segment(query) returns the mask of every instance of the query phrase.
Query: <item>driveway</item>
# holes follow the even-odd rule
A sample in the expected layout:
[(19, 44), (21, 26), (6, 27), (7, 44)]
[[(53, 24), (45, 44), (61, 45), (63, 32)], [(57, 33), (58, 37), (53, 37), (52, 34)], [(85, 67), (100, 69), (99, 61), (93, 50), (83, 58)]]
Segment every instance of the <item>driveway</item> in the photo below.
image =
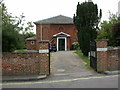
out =
[(78, 57), (78, 55), (73, 52), (75, 51), (57, 51), (59, 52), (55, 52), (51, 53), (51, 57), (52, 55), (51, 60), (51, 74), (54, 75), (65, 75), (69, 74), (73, 75), (74, 74), (79, 76), (82, 75), (86, 75), (97, 74), (92, 70), (90, 70), (85, 67), (85, 63), (80, 57), (79, 55)]

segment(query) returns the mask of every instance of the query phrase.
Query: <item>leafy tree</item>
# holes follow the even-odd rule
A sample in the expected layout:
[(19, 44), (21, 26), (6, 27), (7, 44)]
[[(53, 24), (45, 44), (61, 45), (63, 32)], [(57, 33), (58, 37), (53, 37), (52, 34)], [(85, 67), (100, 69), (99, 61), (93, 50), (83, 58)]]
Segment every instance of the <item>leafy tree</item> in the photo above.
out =
[[(2, 42), (2, 8), (0, 4), (0, 42)], [(0, 52), (2, 52), (2, 43), (0, 43)], [(2, 0), (0, 3), (1, 5)]]
[(25, 17), (22, 12), (22, 15), (21, 16), (20, 14), (20, 17), (15, 17), (16, 20), (14, 21), (17, 21), (18, 27), (17, 28), (21, 34), (24, 40), (25, 43), (26, 38), (32, 37), (36, 35), (32, 32), (34, 26), (33, 26), (32, 22), (27, 22), (26, 24)]
[(5, 52), (11, 52), (15, 50), (16, 49), (21, 49), (25, 48), (25, 43), (24, 34), (28, 31), (30, 31), (28, 30), (34, 26), (31, 27), (30, 25), (33, 25), (29, 22), (27, 27), (23, 28), (24, 27), (24, 23), (23, 23), (25, 16), (23, 16), (23, 14), (19, 17), (12, 17), (11, 14), (8, 14), (6, 7), (4, 4), (1, 4), (2, 8), (2, 51)]
[(15, 25), (16, 23), (18, 27), (17, 28), (19, 32), (23, 35), (32, 31), (34, 26), (33, 26), (32, 22), (28, 22), (26, 23), (24, 14), (22, 13), (23, 14), (19, 16), (21, 17), (16, 17), (18, 16), (14, 17)]
[(32, 32), (28, 32), (24, 34), (24, 39), (35, 36), (37, 35)]
[(2, 51), (5, 52), (11, 52), (18, 48), (23, 48), (24, 46), (23, 40), (20, 34), (19, 33), (18, 28), (17, 30), (18, 26), (17, 28), (18, 24), (14, 24), (15, 22), (13, 18), (10, 14), (8, 14), (6, 7), (3, 3), (2, 5)]
[(102, 11), (100, 8), (100, 12), (98, 16), (98, 9), (97, 4), (95, 4), (92, 2), (84, 2), (80, 4), (78, 3), (76, 12), (76, 16), (74, 13), (74, 24), (76, 25), (78, 32), (78, 41), (80, 45), (80, 48), (84, 55), (88, 56), (88, 52), (90, 51), (90, 41), (94, 41), (94, 38), (95, 40), (97, 36), (97, 32), (96, 30), (98, 29), (98, 25), (100, 21), (102, 15)]
[(112, 29), (111, 31), (112, 27), (112, 24), (106, 21), (103, 21), (100, 26), (101, 27), (98, 31), (97, 39), (110, 39), (112, 36)]
[(120, 46), (120, 22), (115, 24), (112, 26), (112, 37), (110, 41), (109, 39), (109, 45), (114, 46)]
[(116, 16), (118, 15), (112, 14), (109, 12), (109, 20), (107, 21), (103, 21), (100, 26), (102, 28), (99, 29), (97, 39), (109, 39), (109, 45), (112, 46), (120, 46), (120, 17)]

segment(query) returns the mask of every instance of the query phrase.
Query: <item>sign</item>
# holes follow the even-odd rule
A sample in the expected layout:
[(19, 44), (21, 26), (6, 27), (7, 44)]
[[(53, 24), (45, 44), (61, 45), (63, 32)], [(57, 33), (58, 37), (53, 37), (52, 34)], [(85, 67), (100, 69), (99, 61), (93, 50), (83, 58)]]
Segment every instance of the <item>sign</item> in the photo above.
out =
[(49, 53), (49, 50), (47, 49), (41, 49), (40, 48), (39, 53)]
[(107, 48), (97, 48), (97, 51), (107, 51)]

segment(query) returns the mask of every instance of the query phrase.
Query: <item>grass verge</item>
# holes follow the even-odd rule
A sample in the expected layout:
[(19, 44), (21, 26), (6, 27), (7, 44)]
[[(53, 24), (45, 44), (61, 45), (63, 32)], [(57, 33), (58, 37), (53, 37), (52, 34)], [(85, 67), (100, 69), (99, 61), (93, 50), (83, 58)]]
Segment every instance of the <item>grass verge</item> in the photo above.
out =
[(83, 54), (80, 50), (77, 50), (73, 53), (75, 53), (81, 57), (84, 62), (86, 62), (85, 66), (90, 69), (91, 69), (90, 65), (90, 61), (89, 57), (88, 57), (84, 55)]
[(13, 52), (33, 52), (35, 51), (25, 50), (16, 50)]

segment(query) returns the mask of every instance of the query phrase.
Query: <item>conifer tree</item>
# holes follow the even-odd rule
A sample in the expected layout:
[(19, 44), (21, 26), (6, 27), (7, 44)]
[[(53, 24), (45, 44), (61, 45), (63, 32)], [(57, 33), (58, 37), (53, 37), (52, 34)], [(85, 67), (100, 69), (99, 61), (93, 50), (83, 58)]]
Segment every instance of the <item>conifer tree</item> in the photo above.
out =
[(79, 1), (78, 3), (76, 12), (76, 16), (74, 13), (74, 24), (75, 24), (78, 31), (78, 41), (80, 45), (80, 48), (84, 55), (88, 56), (88, 52), (90, 51), (90, 41), (94, 41), (95, 38), (96, 40), (97, 34), (98, 24), (99, 24), (102, 14), (102, 10), (100, 9), (99, 15), (98, 13), (98, 9), (97, 4), (95, 4), (92, 2), (84, 2), (80, 4), (79, 5)]

